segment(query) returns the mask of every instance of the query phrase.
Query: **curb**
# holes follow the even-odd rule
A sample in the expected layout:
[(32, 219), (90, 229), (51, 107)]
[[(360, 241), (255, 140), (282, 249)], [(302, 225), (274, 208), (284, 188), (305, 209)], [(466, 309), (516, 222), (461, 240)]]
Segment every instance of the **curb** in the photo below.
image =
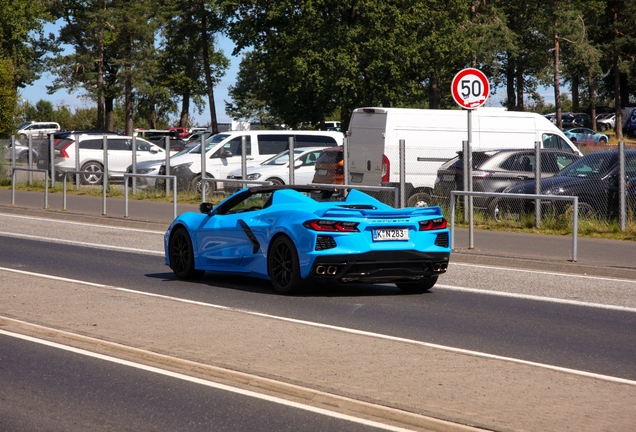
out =
[(0, 316), (0, 327), (11, 332), (38, 336), (64, 344), (79, 345), (84, 349), (108, 354), (114, 357), (128, 356), (150, 365), (161, 367), (168, 367), (182, 373), (204, 375), (208, 380), (221, 379), (242, 385), (272, 392), (282, 397), (291, 397), (301, 399), (308, 404), (317, 405), (329, 410), (336, 408), (346, 411), (437, 432), (483, 432), (487, 430), (469, 426), (358, 400), (254, 375), (174, 357), (120, 344), (30, 323), (16, 319)]

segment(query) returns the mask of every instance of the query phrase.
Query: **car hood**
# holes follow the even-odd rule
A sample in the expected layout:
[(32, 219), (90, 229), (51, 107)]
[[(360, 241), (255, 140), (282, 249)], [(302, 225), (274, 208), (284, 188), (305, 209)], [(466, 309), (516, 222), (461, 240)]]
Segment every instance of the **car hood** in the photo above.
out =
[[(553, 190), (556, 188), (562, 188), (566, 190), (588, 182), (592, 179), (579, 177), (556, 176), (548, 179), (541, 180), (540, 185), (542, 193)], [(535, 188), (534, 181), (528, 183), (513, 185), (504, 190), (505, 193), (511, 193), (534, 194)]]
[[(263, 175), (266, 175), (272, 173), (281, 173), (279, 172), (288, 173), (288, 165), (257, 165), (259, 166), (247, 167), (247, 174), (260, 173)], [(240, 168), (229, 173), (228, 176), (238, 176), (242, 175), (242, 171)]]

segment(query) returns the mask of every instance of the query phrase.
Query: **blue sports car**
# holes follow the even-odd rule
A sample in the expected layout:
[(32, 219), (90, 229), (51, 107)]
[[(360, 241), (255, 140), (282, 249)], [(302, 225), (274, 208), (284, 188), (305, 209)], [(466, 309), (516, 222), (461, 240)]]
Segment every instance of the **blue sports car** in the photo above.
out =
[(345, 197), (337, 187), (312, 185), (296, 186), (252, 186), (237, 192), (216, 206), (206, 202), (200, 205), (200, 213), (187, 212), (175, 219), (165, 235), (165, 260), (179, 279), (198, 279), (207, 271), (226, 274), (241, 274), (270, 280), (275, 290), (283, 294), (291, 294), (314, 281), (326, 281), (376, 283), (394, 283), (402, 290), (416, 292), (426, 291), (436, 283), (438, 276), (446, 271), (450, 256), (450, 234), (439, 207), (395, 209), (357, 190), (353, 190)]

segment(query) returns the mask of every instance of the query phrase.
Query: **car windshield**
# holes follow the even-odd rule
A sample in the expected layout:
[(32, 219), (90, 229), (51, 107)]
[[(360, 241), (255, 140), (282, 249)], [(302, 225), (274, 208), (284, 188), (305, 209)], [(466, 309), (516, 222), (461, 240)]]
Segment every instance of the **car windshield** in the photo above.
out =
[(171, 157), (171, 158), (175, 158), (182, 155), (186, 154), (192, 151), (195, 148), (197, 147), (189, 147), (190, 148), (186, 148), (178, 153), (172, 156)]
[(572, 164), (561, 172), (559, 176), (590, 178), (596, 179), (604, 177), (617, 162), (617, 153), (600, 152), (587, 155)]
[(19, 130), (31, 124), (31, 122), (29, 121), (22, 123), (16, 127), (16, 130)]
[[(287, 150), (278, 154), (262, 163), (262, 165), (286, 165), (289, 161), (289, 150)], [(294, 153), (296, 157), (304, 151), (301, 149), (294, 149)]]
[[(206, 152), (210, 150), (218, 144), (230, 136), (231, 135), (225, 134), (216, 134), (206, 139)], [(200, 149), (201, 145), (199, 144), (192, 149), (191, 153), (194, 154), (200, 154), (201, 150)]]

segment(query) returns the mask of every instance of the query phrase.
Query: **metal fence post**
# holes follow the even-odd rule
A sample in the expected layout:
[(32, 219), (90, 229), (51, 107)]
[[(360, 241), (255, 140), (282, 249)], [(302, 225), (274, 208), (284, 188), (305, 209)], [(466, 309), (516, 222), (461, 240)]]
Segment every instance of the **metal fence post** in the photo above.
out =
[[(135, 174), (137, 173), (136, 167), (137, 153), (136, 137), (133, 132), (132, 143), (132, 173)], [(137, 194), (137, 180), (135, 176), (133, 176), (132, 179), (132, 194), (135, 195)]]
[[(541, 180), (541, 141), (535, 141), (535, 192), (536, 196), (541, 194), (541, 188), (540, 184)], [(540, 229), (541, 221), (541, 201), (539, 197), (535, 201), (535, 227)]]
[(200, 154), (201, 152), (201, 196), (202, 202), (205, 202), (206, 192), (206, 187), (205, 176), (207, 165), (206, 166), (205, 143), (205, 139), (204, 135), (201, 135)]
[(54, 151), (54, 134), (50, 134), (49, 137), (49, 148), (50, 156), (49, 154), (50, 163), (49, 170), (51, 177), (51, 187), (55, 187), (56, 182), (55, 177)]
[(400, 138), (399, 143), (399, 164), (400, 164), (399, 168), (400, 172), (399, 171), (400, 191), (400, 208), (404, 208), (406, 199), (405, 182), (406, 184), (405, 177), (405, 140)]
[(11, 155), (12, 165), (12, 169), (16, 167), (16, 142), (15, 137), (13, 134), (11, 137)]
[[(462, 141), (463, 163), (463, 190), (468, 192), (468, 140)], [(464, 212), (463, 210), (464, 217), (464, 221), (468, 221), (468, 201), (469, 197), (465, 194), (463, 198), (463, 202)]]
[(108, 175), (109, 171), (108, 166), (108, 136), (104, 134), (103, 138), (104, 166), (102, 177), (103, 193), (103, 198), (102, 209), (103, 207), (102, 215), (104, 216), (107, 214), (106, 209), (106, 198), (108, 186)]
[[(170, 174), (170, 138), (169, 136), (165, 136), (165, 147), (166, 151), (165, 164), (165, 175), (169, 176)], [(171, 186), (169, 181), (166, 179), (165, 191), (167, 197), (170, 193), (170, 190)], [(173, 190), (176, 191), (176, 189)]]
[(348, 165), (349, 157), (349, 132), (347, 131), (343, 139), (343, 185), (349, 185), (349, 169)]
[(241, 171), (242, 179), (247, 181), (247, 138), (244, 134), (241, 138)]
[(288, 138), (289, 154), (289, 184), (294, 186), (295, 182), (295, 153), (294, 155), (295, 139), (293, 135)]
[[(76, 139), (75, 144), (75, 169), (76, 171), (80, 171), (80, 140)], [(76, 189), (80, 189), (80, 175), (81, 174), (77, 173), (75, 175), (75, 179)]]
[[(28, 167), (29, 169), (33, 169), (33, 163), (32, 156), (33, 148), (32, 135), (29, 135), (28, 140)], [(33, 187), (33, 172), (29, 170), (29, 185)]]
[(622, 141), (618, 143), (619, 145), (619, 180), (618, 184), (619, 190), (619, 223), (621, 231), (626, 231), (626, 184), (625, 161), (625, 143), (626, 142)]

